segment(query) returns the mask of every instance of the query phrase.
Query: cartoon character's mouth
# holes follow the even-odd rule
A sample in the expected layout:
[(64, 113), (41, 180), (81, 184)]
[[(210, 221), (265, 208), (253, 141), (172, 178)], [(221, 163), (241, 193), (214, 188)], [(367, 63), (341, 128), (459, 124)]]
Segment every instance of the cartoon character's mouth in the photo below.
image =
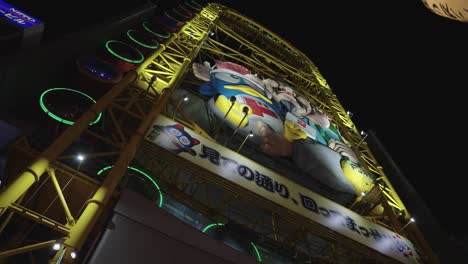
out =
[(171, 142), (173, 146), (174, 146), (177, 151), (179, 151), (183, 148), (179, 143), (172, 141)]

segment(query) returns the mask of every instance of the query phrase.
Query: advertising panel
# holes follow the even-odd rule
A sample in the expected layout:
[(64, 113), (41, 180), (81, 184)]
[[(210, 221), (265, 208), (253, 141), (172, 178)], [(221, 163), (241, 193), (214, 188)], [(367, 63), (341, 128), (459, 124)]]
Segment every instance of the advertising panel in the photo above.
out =
[(213, 141), (207, 139), (171, 119), (161, 115), (156, 120), (145, 136), (145, 139), (185, 159), (275, 203), (280, 206), (284, 207), (325, 226), (343, 235), (361, 243), (403, 263), (420, 263), (420, 258), (412, 243), (404, 237), (370, 221), (348, 209), (328, 199), (323, 197), (295, 182), (247, 158), (240, 154)]
[(299, 169), (304, 177), (317, 181), (338, 192), (359, 197), (364, 193), (368, 193), (374, 186), (375, 176), (360, 164), (359, 160), (346, 141), (341, 135), (337, 127), (322, 110), (308, 100), (285, 82), (268, 78), (262, 79), (248, 69), (236, 63), (225, 61), (216, 61), (212, 67), (207, 61), (203, 64), (194, 63), (192, 68), (195, 76), (201, 80), (205, 81), (196, 92), (208, 98), (209, 108), (217, 118), (224, 121), (227, 126), (243, 137), (253, 135), (246, 140), (258, 145), (262, 153), (274, 158), (284, 158), (292, 161), (294, 167)]

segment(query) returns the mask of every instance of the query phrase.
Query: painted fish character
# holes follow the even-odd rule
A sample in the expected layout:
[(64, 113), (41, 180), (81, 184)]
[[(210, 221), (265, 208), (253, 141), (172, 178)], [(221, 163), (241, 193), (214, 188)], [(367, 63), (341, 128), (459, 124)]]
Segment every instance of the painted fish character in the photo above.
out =
[(173, 125), (163, 126), (154, 125), (152, 129), (148, 134), (146, 138), (160, 146), (176, 154), (179, 154), (183, 152), (186, 152), (193, 156), (197, 155), (196, 154), (192, 147), (199, 144), (201, 142), (194, 138), (188, 133), (184, 130), (184, 126), (178, 124)]
[(263, 123), (272, 129), (275, 133), (282, 134), (283, 130), (283, 120), (279, 104), (271, 100), (265, 92), (263, 84), (248, 74), (247, 75), (228, 69), (217, 69), (210, 72), (210, 81), (202, 85), (199, 90), (202, 95), (209, 96), (214, 96), (209, 100), (209, 105), (213, 112), (220, 118), (225, 118), (229, 126), (233, 129), (239, 128), (239, 134), (246, 135), (251, 131), (255, 131), (259, 122)]

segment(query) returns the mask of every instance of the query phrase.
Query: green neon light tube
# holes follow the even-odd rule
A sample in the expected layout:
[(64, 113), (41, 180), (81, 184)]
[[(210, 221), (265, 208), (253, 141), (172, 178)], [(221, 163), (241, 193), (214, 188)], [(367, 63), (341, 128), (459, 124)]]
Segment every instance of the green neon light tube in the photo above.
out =
[(143, 26), (146, 30), (155, 35), (159, 37), (164, 38), (166, 39), (170, 37), (170, 34), (166, 32), (166, 35), (163, 35), (155, 32), (148, 28), (147, 24), (149, 23), (147, 22), (143, 22)]
[(261, 256), (256, 246), (253, 242), (250, 242), (250, 243), (253, 247), (257, 255), (257, 258), (259, 262), (262, 262)]
[(127, 32), (127, 36), (133, 41), (138, 44), (146, 48), (151, 49), (157, 49), (159, 47), (159, 43), (157, 42), (156, 41), (156, 45), (149, 45), (141, 42), (131, 35), (132, 32), (139, 32), (135, 30), (128, 30)]
[(205, 227), (202, 231), (204, 233), (206, 232), (211, 228), (215, 226), (224, 226), (224, 224), (222, 223), (214, 223), (212, 224), (211, 224)]
[[(151, 178), (148, 174), (141, 170), (131, 166), (128, 166), (127, 168), (137, 172), (144, 176), (151, 181), (156, 189), (158, 190), (160, 198), (159, 205), (159, 207), (162, 207), (163, 203), (163, 196), (161, 190), (159, 186), (154, 179)], [(97, 174), (98, 175), (102, 174), (103, 172), (112, 168), (114, 166), (110, 165), (112, 166), (108, 166), (98, 171)]]
[[(40, 97), (39, 102), (41, 107), (45, 113), (46, 113), (52, 118), (62, 123), (69, 125), (73, 125), (74, 123), (75, 122), (64, 119), (49, 111), (49, 110), (44, 103), (43, 99), (46, 94), (52, 91), (58, 91), (58, 90), (74, 92), (84, 96), (91, 100), (93, 103), (97, 103), (96, 102), (93, 98), (86, 94), (80, 91), (67, 88), (52, 88), (43, 92)], [(98, 117), (93, 121), (89, 124), (90, 126), (95, 124), (96, 123), (101, 119), (103, 113), (99, 113)]]
[[(205, 227), (202, 231), (202, 233), (206, 233), (210, 228), (217, 226), (224, 226), (224, 224), (222, 223), (214, 223)], [(254, 243), (252, 242), (250, 242), (250, 243), (254, 249), (256, 253), (258, 261), (261, 262), (262, 260), (260, 253), (258, 249)]]
[[(144, 56), (141, 52), (130, 45), (124, 42), (115, 40), (108, 40), (105, 45), (107, 50), (113, 55), (118, 58), (127, 62), (128, 62), (136, 64), (140, 63), (144, 60)], [(128, 47), (138, 53), (138, 54), (140, 58), (135, 60), (124, 57), (121, 55), (112, 50), (108, 45), (112, 43), (118, 43)]]

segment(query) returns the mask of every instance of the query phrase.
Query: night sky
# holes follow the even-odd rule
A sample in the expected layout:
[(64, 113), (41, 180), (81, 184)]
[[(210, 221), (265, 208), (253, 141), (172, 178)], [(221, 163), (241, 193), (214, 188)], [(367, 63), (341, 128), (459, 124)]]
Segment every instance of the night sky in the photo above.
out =
[(396, 163), (428, 205), (440, 223), (454, 236), (467, 235), (464, 218), (460, 217), (460, 204), (465, 200), (463, 179), (466, 175), (463, 149), (465, 133), (463, 128), (465, 102), (463, 89), (467, 88), (468, 66), (468, 24), (438, 16), (425, 7), (421, 1), (395, 1), (308, 1), (307, 8), (299, 1), (287, 1), (262, 3), (253, 6), (251, 1), (225, 1), (224, 3), (268, 28), (301, 50), (315, 63), (345, 108), (354, 113), (353, 121), (359, 130), (374, 130)]
[[(270, 29), (305, 53), (317, 66), (345, 108), (354, 113), (353, 120), (359, 130), (374, 130), (402, 171), (426, 202), (442, 225), (451, 233), (458, 236), (467, 235), (461, 205), (465, 200), (465, 154), (464, 117), (468, 54), (468, 24), (436, 15), (426, 8), (420, 0), (372, 1), (276, 1), (228, 0), (219, 2), (231, 7)], [(112, 1), (104, 1), (97, 7), (95, 1), (66, 2), (44, 1), (38, 2), (11, 0), (10, 2), (48, 23), (46, 33), (53, 31), (61, 33), (79, 29), (80, 25), (89, 24), (91, 19), (100, 18), (110, 12), (126, 6), (127, 1), (114, 1), (107, 8), (104, 4)], [(153, 2), (171, 4), (171, 0)], [(70, 23), (56, 23), (66, 20)]]

